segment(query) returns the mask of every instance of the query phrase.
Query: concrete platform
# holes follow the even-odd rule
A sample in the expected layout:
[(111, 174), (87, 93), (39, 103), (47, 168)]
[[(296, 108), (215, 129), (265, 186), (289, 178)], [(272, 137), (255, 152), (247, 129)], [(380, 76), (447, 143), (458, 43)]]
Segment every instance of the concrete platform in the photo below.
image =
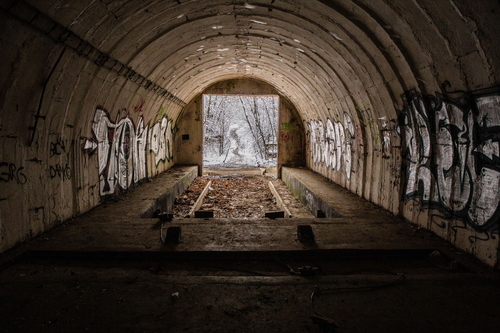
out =
[[(326, 218), (348, 217), (362, 219), (371, 213), (370, 209), (377, 209), (376, 206), (364, 205), (365, 201), (351, 200), (346, 200), (346, 194), (351, 195), (353, 194), (337, 185), (330, 182), (325, 178), (318, 174), (306, 169), (282, 167), (282, 178), (285, 183), (301, 202), (309, 208), (314, 213), (321, 211)], [(364, 209), (368, 206), (368, 210)]]

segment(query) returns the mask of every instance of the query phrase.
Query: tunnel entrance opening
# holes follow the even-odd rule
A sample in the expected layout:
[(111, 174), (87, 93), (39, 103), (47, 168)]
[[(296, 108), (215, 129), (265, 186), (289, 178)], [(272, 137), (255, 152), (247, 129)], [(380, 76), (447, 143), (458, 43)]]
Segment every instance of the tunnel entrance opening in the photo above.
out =
[(279, 97), (275, 95), (224, 95), (204, 94), (203, 99), (203, 129), (204, 133), (203, 146), (203, 163), (205, 167), (215, 168), (219, 167), (237, 169), (252, 167), (275, 167), (277, 163), (278, 149), (277, 137), (278, 133), (278, 121)]

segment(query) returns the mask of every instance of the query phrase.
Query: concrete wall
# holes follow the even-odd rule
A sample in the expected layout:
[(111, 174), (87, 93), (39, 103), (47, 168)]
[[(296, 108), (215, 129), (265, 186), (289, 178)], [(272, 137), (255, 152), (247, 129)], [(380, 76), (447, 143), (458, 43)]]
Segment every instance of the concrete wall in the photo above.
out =
[(94, 207), (109, 196), (118, 195), (147, 178), (152, 177), (166, 170), (173, 165), (173, 124), (171, 115), (181, 108), (178, 104), (111, 69), (107, 69), (18, 20), (3, 16), (4, 22), (1, 43), (0, 110), (0, 253)]
[(497, 260), (498, 237), (500, 214), (500, 160), (499, 156), (500, 130), (500, 92), (474, 93), (463, 92), (444, 94), (437, 93), (425, 96), (412, 89), (402, 97), (405, 102), (401, 115), (399, 132), (403, 142), (403, 174), (402, 191), (403, 215), (455, 244), (468, 250), (490, 264), (494, 264)]
[(498, 260), (497, 251), (499, 245), (500, 193), (500, 91), (496, 88), (469, 92), (461, 91), (424, 95), (415, 89), (408, 91), (401, 96), (403, 107), (398, 118), (382, 122), (377, 138), (372, 144), (372, 152), (367, 149), (364, 137), (368, 136), (361, 123), (351, 123), (351, 117), (345, 112), (343, 121), (315, 120), (308, 122), (308, 152), (310, 168), (349, 188), (355, 188), (359, 177), (379, 195), (367, 198), (448, 240), (453, 244), (472, 253), (490, 265), (496, 265)]
[[(399, 3), (377, 8), (374, 3), (365, 4), (367, 11), (377, 15), (378, 20), (386, 21), (390, 13), (403, 13), (405, 23), (395, 20), (389, 30), (396, 34), (395, 27), (402, 23), (395, 39), (402, 56), (392, 64), (409, 66), (397, 74), (401, 87), (390, 87), (391, 101), (381, 99), (377, 92), (368, 89), (366, 99), (353, 94), (352, 103), (325, 103), (326, 115), (315, 115), (304, 120), (307, 131), (307, 155), (310, 168), (365, 198), (414, 223), (431, 231), (493, 266), (498, 265), (500, 217), (500, 161), (499, 120), (500, 108), (499, 53), (491, 48), (491, 43), (499, 37), (498, 21), (493, 22), (486, 18), (499, 11), (498, 3), (438, 2), (422, 1), (418, 4), (425, 9), (418, 14), (411, 14)], [(437, 24), (429, 26), (416, 18), (424, 17)], [(407, 64), (397, 63), (404, 58)]]
[[(222, 95), (226, 94), (243, 95), (277, 95), (276, 89), (266, 83), (257, 80), (247, 79), (234, 79), (216, 83), (208, 88), (201, 94), (188, 103), (181, 113), (175, 126), (176, 130), (175, 139), (176, 155), (175, 162), (178, 164), (193, 164), (202, 165), (203, 155), (203, 94), (217, 94)], [(305, 165), (305, 146), (304, 148), (305, 137), (301, 119), (297, 111), (291, 102), (282, 96), (280, 96), (278, 147), (278, 157), (277, 161), (278, 167), (282, 166), (301, 166)]]
[[(382, 1), (354, 1), (349, 8), (340, 1), (330, 1), (331, 18), (350, 18), (343, 29), (328, 29), (338, 44), (346, 45), (351, 37), (356, 41), (345, 50), (336, 47), (324, 57), (331, 66), (323, 77), (314, 71), (314, 83), (308, 82), (311, 97), (295, 104), (304, 121), (307, 137), (307, 166), (364, 198), (431, 231), (493, 266), (498, 265), (500, 217), (500, 144), (498, 140), (500, 105), (499, 52), (492, 46), (498, 44), (500, 25), (493, 17), (500, 12), (499, 3), (494, 1), (416, 1), (412, 2)], [(314, 84), (323, 78), (336, 78), (335, 89), (319, 91), (322, 100), (318, 103), (314, 98), (316, 91)], [(310, 41), (317, 45), (322, 44), (311, 36)]]
[[(305, 152), (305, 133), (302, 120), (294, 106), (285, 98), (280, 97), (279, 127), (278, 140), (278, 166), (287, 166), (296, 167), (305, 166), (306, 161)], [(278, 177), (281, 172), (281, 167), (278, 170)]]
[(203, 158), (203, 107), (202, 96), (200, 95), (188, 103), (188, 104), (177, 119), (177, 123), (175, 125), (174, 145), (176, 153), (175, 162), (176, 164), (197, 165), (199, 166), (199, 176), (202, 172)]

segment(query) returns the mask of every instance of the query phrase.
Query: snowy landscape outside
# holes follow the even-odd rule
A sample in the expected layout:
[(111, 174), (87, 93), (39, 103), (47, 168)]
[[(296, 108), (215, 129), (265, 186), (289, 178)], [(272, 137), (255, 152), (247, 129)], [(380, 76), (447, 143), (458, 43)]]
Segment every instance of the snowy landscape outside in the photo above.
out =
[(276, 166), (277, 156), (277, 131), (279, 98), (275, 96), (221, 95), (204, 95), (204, 145), (203, 158), (205, 166), (240, 167), (267, 167)]

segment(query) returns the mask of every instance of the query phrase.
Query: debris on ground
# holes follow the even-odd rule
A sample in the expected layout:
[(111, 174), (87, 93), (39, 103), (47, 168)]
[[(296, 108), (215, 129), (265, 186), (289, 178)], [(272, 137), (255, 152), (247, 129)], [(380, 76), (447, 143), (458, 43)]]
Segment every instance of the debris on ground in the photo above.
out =
[(195, 179), (185, 192), (176, 199), (173, 209), (174, 218), (183, 218), (187, 216), (195, 202), (209, 182), (212, 181), (209, 191), (206, 196), (200, 209), (201, 211), (214, 211), (214, 218), (263, 218), (267, 212), (274, 212), (282, 210), (276, 204), (276, 200), (269, 188), (268, 182), (271, 181), (290, 211), (293, 213), (293, 217), (312, 217), (311, 213), (294, 196), (283, 181), (272, 174), (272, 172), (257, 172), (252, 174), (242, 173), (225, 173), (213, 174), (209, 173)]
[(243, 175), (231, 174), (229, 175), (220, 175), (204, 176), (196, 178), (189, 188), (177, 199), (174, 208), (174, 215), (179, 218), (184, 217), (188, 214), (191, 207), (201, 193), (208, 182), (212, 181), (210, 191), (205, 198), (200, 210), (207, 211), (214, 211), (214, 218), (263, 218), (266, 211), (275, 211), (279, 209), (276, 205), (276, 200), (269, 189), (267, 177), (258, 175)]

